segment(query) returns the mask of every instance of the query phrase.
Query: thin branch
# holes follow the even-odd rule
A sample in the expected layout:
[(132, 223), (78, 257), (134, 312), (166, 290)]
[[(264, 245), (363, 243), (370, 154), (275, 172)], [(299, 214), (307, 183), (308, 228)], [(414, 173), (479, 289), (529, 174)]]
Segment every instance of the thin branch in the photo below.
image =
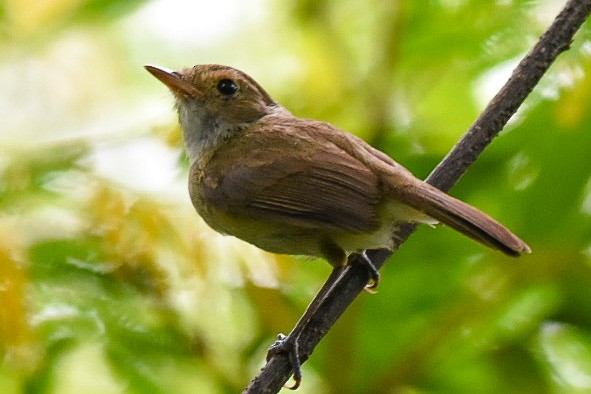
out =
[[(445, 191), (451, 188), (503, 128), (539, 81), (559, 54), (568, 49), (576, 32), (587, 18), (591, 10), (591, 0), (570, 0), (530, 52), (526, 55), (513, 72), (511, 77), (463, 137), (427, 178), (427, 182)], [(300, 359), (302, 363), (308, 359), (315, 347), (362, 290), (369, 280), (367, 270), (359, 264), (352, 264), (331, 274), (332, 282), (328, 289), (324, 288), (312, 302), (315, 306), (313, 312), (300, 320), (290, 335), (297, 333), (298, 344)], [(242, 393), (277, 393), (289, 379), (292, 373), (291, 365), (286, 354), (276, 354), (261, 370), (259, 374)], [(377, 268), (381, 268), (386, 260), (393, 253), (385, 250), (376, 250), (367, 252)], [(401, 226), (397, 235), (396, 250), (412, 233), (417, 226), (408, 224)]]

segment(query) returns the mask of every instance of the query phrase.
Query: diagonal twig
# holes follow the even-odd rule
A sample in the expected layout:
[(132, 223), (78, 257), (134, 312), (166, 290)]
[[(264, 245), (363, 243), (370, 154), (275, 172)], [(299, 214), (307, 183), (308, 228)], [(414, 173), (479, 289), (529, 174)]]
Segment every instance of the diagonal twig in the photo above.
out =
[[(458, 143), (439, 164), (427, 178), (427, 182), (445, 191), (451, 188), (503, 128), (549, 68), (558, 55), (569, 48), (575, 34), (591, 12), (591, 0), (570, 0), (531, 50), (518, 65), (509, 79)], [(320, 340), (364, 288), (368, 281), (368, 271), (360, 264), (352, 264), (331, 275), (332, 284), (327, 292), (322, 292), (311, 302), (314, 307), (313, 313), (305, 314), (306, 318), (300, 320), (290, 335), (297, 333), (300, 362), (306, 361)], [(276, 354), (261, 370), (242, 394), (265, 393), (277, 393), (289, 379), (292, 373), (292, 367), (287, 354)], [(367, 251), (376, 268), (380, 268), (388, 257), (393, 253), (385, 250)], [(400, 226), (396, 241), (396, 249), (410, 236), (417, 226), (407, 224)]]

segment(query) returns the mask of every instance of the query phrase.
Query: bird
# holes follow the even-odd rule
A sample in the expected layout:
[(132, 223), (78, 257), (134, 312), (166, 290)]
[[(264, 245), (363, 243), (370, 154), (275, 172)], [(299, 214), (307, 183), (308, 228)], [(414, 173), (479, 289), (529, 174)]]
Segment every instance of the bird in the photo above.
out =
[[(412, 222), (432, 225), (442, 223), (487, 246), (513, 257), (532, 252), (531, 248), (521, 239), (488, 215), (421, 180), (386, 154), (353, 135), (325, 122), (297, 117), (274, 100), (258, 82), (244, 72), (228, 66), (213, 64), (203, 64), (177, 71), (153, 65), (144, 66), (148, 71), (167, 86), (173, 94), (190, 165), (188, 185), (190, 198), (197, 212), (210, 227), (220, 233), (234, 236), (272, 253), (321, 257), (337, 269), (353, 261), (360, 261), (366, 266), (373, 283), (366, 288), (374, 289), (379, 282), (379, 272), (365, 253), (369, 249), (393, 249), (395, 231), (401, 223)], [(296, 334), (294, 338), (282, 336), (268, 351), (268, 360), (278, 353), (287, 353), (293, 370), (295, 383), (290, 389), (296, 389), (302, 380)], [(361, 259), (351, 259), (352, 254), (359, 255)]]
[(209, 226), (220, 233), (232, 235), (272, 253), (322, 257), (335, 267), (344, 266), (350, 254), (370, 249), (393, 248), (393, 229), (402, 222), (442, 223), (483, 244), (511, 256), (532, 252), (527, 244), (490, 216), (419, 179), (397, 162), (361, 139), (326, 122), (296, 117), (270, 97), (261, 85), (244, 72), (228, 66), (205, 63), (178, 72), (151, 65), (144, 66), (173, 92), (190, 163), (189, 192), (194, 208)]

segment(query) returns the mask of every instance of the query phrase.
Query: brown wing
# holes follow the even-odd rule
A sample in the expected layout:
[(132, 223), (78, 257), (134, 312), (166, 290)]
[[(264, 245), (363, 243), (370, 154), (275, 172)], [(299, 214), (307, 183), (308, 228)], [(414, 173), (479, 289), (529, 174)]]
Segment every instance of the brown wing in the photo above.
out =
[[(215, 157), (210, 161), (202, 183), (202, 196), (208, 203), (225, 212), (257, 219), (274, 221), (287, 226), (293, 226), (305, 229), (339, 229), (354, 233), (367, 232), (377, 229), (380, 224), (376, 210), (380, 199), (379, 181), (375, 174), (361, 162), (323, 137), (324, 133), (315, 133), (313, 128), (324, 127), (319, 123), (298, 122), (285, 125), (272, 122), (268, 126), (260, 125), (256, 131), (248, 131), (236, 137), (216, 152)], [(227, 157), (242, 158), (238, 161), (227, 161)]]

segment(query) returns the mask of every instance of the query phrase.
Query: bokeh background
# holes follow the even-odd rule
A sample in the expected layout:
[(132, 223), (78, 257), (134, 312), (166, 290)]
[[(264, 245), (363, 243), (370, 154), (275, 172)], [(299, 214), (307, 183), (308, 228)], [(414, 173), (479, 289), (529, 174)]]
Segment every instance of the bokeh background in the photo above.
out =
[[(267, 254), (235, 239), (214, 234), (195, 214), (186, 191), (187, 164), (170, 93), (141, 67), (148, 62), (176, 69), (200, 63), (224, 63), (247, 71), (297, 116), (321, 119), (355, 133), (396, 158), (420, 177), (425, 177), (464, 132), (563, 5), (563, 1), (499, 0), (342, 1), (314, 0), (121, 1), (109, 0), (2, 0), (0, 12), (0, 393), (235, 393), (243, 389), (264, 363), (265, 353), (278, 332), (289, 332), (331, 270), (325, 262)], [(591, 30), (588, 22), (507, 127), (451, 193), (488, 212), (529, 242), (535, 253), (516, 260), (486, 249), (446, 228), (420, 228), (382, 270), (383, 279), (377, 295), (362, 294), (304, 365), (303, 393), (591, 393), (591, 74)]]

